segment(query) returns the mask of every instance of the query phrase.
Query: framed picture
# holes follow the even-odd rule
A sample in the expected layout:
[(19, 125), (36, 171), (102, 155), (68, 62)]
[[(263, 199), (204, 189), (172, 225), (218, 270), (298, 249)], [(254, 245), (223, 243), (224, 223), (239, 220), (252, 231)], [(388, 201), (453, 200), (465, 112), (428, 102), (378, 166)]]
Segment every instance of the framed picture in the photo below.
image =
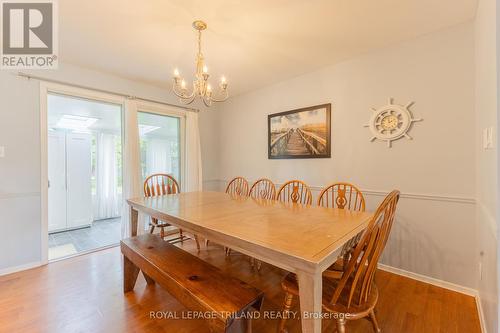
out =
[(324, 104), (315, 106), (289, 111), (268, 115), (268, 159), (274, 159), (315, 158), (331, 158), (331, 104)]

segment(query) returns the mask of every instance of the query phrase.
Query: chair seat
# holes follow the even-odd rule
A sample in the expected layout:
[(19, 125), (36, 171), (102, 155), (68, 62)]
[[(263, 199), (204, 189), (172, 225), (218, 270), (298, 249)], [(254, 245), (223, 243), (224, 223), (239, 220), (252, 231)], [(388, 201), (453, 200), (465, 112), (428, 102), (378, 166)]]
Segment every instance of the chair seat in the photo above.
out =
[[(336, 304), (330, 304), (331, 298), (338, 284), (339, 280), (323, 277), (323, 295), (322, 300), (323, 308), (328, 311), (334, 313), (344, 314), (350, 317), (347, 319), (356, 319), (364, 317), (375, 307), (378, 299), (378, 290), (375, 284), (372, 282), (371, 291), (367, 300), (367, 301), (357, 305), (358, 292), (355, 292), (350, 307), (347, 307), (349, 293), (349, 289), (345, 288)], [(282, 280), (282, 288), (287, 292), (299, 296), (299, 291), (297, 278), (295, 274), (290, 273)]]
[(171, 226), (171, 224), (167, 222), (161, 221), (155, 218), (151, 218), (151, 225), (156, 226), (154, 227), (159, 227), (159, 228)]
[(156, 227), (165, 227), (172, 226), (169, 223), (160, 221), (156, 221), (151, 223)]
[(332, 271), (336, 271), (341, 272), (344, 270), (344, 259), (340, 258), (338, 258), (336, 262), (329, 267), (328, 270)]

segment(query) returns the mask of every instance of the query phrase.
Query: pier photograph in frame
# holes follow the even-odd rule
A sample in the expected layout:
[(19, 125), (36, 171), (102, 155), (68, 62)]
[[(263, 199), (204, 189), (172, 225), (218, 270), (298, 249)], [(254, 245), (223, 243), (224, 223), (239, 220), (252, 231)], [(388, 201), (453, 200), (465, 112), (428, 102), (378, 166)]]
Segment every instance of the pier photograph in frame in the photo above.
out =
[(274, 159), (315, 158), (331, 158), (331, 104), (324, 104), (322, 105), (314, 106), (268, 115), (268, 159)]

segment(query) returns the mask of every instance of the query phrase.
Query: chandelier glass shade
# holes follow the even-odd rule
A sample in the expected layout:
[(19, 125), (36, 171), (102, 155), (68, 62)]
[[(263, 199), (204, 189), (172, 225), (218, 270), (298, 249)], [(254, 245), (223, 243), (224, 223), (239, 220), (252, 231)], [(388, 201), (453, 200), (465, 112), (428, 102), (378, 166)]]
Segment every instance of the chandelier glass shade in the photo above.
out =
[(193, 81), (192, 90), (188, 89), (186, 82), (180, 75), (178, 69), (174, 69), (173, 86), (173, 91), (183, 104), (191, 104), (195, 99), (200, 98), (206, 106), (210, 106), (214, 102), (222, 102), (228, 99), (229, 95), (227, 89), (228, 85), (224, 75), (221, 79), (217, 90), (214, 91), (208, 80), (209, 78), (208, 69), (204, 62), (204, 57), (201, 51), (201, 32), (207, 28), (206, 22), (200, 21), (193, 21), (193, 27), (198, 33), (198, 52), (196, 56), (196, 68), (195, 77)]

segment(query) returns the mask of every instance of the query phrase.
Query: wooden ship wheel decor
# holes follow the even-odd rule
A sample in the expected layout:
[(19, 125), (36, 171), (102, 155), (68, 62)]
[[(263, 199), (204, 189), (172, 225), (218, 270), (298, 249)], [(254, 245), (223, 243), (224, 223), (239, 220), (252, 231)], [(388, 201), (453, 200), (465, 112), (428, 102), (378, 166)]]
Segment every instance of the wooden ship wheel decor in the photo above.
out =
[(420, 118), (414, 118), (410, 109), (414, 102), (411, 102), (405, 105), (395, 104), (392, 97), (390, 98), (388, 104), (379, 108), (372, 108), (373, 113), (368, 124), (363, 126), (369, 128), (373, 135), (370, 139), (371, 143), (376, 140), (385, 141), (388, 147), (392, 147), (392, 141), (394, 141), (404, 137), (412, 141), (412, 137), (408, 133), (411, 128), (413, 123), (424, 120)]

